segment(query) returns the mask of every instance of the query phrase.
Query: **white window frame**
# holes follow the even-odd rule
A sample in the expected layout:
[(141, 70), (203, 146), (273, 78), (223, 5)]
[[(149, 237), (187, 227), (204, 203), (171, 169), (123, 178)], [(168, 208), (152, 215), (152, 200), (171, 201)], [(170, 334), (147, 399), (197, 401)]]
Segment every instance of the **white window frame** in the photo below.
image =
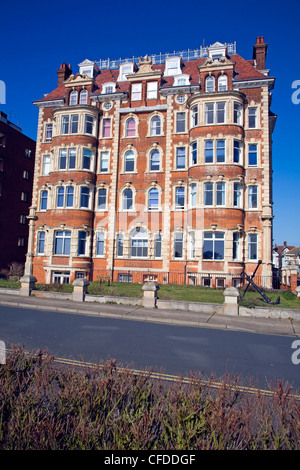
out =
[(132, 83), (131, 92), (131, 101), (141, 101), (142, 99), (142, 83)]
[(147, 82), (147, 100), (156, 99), (157, 99), (158, 83), (159, 82)]

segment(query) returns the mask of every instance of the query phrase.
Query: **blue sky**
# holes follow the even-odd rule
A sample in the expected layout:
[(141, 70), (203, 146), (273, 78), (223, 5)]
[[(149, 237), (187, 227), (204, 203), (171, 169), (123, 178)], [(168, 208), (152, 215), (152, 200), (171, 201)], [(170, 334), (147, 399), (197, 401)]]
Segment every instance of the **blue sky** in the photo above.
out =
[(297, 144), (300, 120), (300, 106), (292, 103), (292, 81), (300, 80), (299, 31), (300, 0), (281, 2), (268, 1), (262, 2), (228, 3), (217, 0), (213, 2), (194, 0), (185, 3), (167, 0), (163, 2), (156, 0), (150, 2), (122, 1), (84, 3), (80, 0), (52, 2), (22, 1), (8, 2), (1, 6), (1, 33), (0, 78), (6, 85), (6, 104), (0, 104), (0, 109), (9, 115), (10, 120), (20, 126), (25, 134), (36, 140), (38, 109), (31, 103), (55, 88), (57, 79), (56, 71), (63, 61), (71, 64), (74, 72), (78, 71), (77, 64), (86, 58), (96, 60), (109, 58), (113, 59), (198, 48), (201, 44), (210, 45), (216, 41), (237, 43), (237, 53), (247, 59), (252, 59), (253, 46), (257, 36), (263, 36), (268, 44), (267, 67), (276, 79), (273, 94), (272, 110), (278, 117), (273, 136), (274, 220), (274, 243), (282, 244), (285, 239), (290, 245), (300, 246), (300, 224), (299, 211), (300, 189), (299, 148)]

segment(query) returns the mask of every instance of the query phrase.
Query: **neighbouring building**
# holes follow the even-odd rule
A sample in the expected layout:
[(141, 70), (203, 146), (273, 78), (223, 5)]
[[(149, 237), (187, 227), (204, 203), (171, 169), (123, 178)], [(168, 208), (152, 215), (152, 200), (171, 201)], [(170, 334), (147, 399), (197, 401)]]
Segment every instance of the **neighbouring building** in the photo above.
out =
[(35, 148), (36, 142), (22, 133), (21, 129), (7, 119), (7, 115), (0, 110), (0, 242), (1, 246), (0, 259), (0, 269), (8, 269), (14, 263), (25, 265), (28, 241), (28, 222), (27, 218), (32, 199), (32, 190), (34, 170)]
[(270, 109), (275, 78), (270, 76), (266, 64), (267, 45), (260, 36), (254, 46), (252, 59), (246, 60), (236, 52), (236, 44), (222, 44), (217, 42), (209, 47), (169, 54), (152, 55), (130, 60), (83, 61), (79, 66), (79, 73), (73, 73), (70, 65), (63, 63), (57, 71), (57, 88), (34, 103), (39, 109), (35, 168), (26, 272), (35, 276), (40, 283), (71, 282), (78, 277), (85, 277), (91, 281), (104, 277), (130, 282), (156, 281), (198, 284), (223, 288), (228, 285), (239, 285), (241, 272), (252, 273), (261, 259), (262, 263), (257, 273), (260, 284), (266, 287), (272, 286), (272, 137), (276, 116)]
[(287, 267), (291, 267), (292, 266), (297, 268), (297, 272), (299, 275), (300, 259), (300, 248), (298, 247), (293, 247), (293, 248), (286, 252), (283, 257), (283, 266)]
[(283, 245), (279, 245), (275, 244), (273, 250), (273, 265), (275, 269), (280, 269), (285, 266), (285, 254), (289, 252), (291, 250), (295, 248), (295, 247), (291, 245), (287, 245), (287, 244), (286, 240), (285, 242), (284, 240)]

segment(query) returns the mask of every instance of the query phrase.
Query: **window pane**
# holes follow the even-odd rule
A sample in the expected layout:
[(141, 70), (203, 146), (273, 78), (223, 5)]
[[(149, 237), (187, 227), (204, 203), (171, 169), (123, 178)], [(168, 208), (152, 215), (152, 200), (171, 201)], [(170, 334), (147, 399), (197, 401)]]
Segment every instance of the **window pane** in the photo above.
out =
[(131, 118), (126, 121), (126, 137), (135, 137), (136, 133), (136, 124), (134, 119), (132, 118)]
[(91, 169), (92, 151), (88, 149), (83, 149), (83, 154), (82, 169), (90, 170)]
[(225, 121), (225, 102), (221, 102), (217, 103), (217, 123), (224, 123)]
[(128, 210), (132, 208), (133, 202), (133, 194), (131, 189), (128, 188), (124, 190), (123, 195), (123, 208), (124, 210)]
[(208, 124), (213, 124), (214, 122), (214, 103), (206, 103), (205, 106), (205, 123)]
[(251, 128), (256, 128), (257, 126), (257, 108), (248, 108), (248, 127)]
[(80, 207), (84, 208), (88, 208), (89, 206), (89, 202), (90, 192), (89, 188), (85, 187), (81, 187), (80, 200)]
[(159, 150), (155, 149), (156, 150), (152, 150), (150, 154), (150, 170), (155, 171), (159, 171), (160, 169), (160, 154)]
[(176, 132), (185, 132), (185, 113), (183, 112), (178, 112), (176, 116)]
[(61, 133), (64, 135), (69, 133), (69, 117), (68, 115), (66, 116), (62, 116), (62, 124)]
[(103, 137), (105, 138), (109, 138), (111, 135), (111, 119), (103, 119)]
[(45, 232), (38, 232), (38, 254), (44, 254), (45, 240)]
[(185, 147), (177, 147), (176, 152), (176, 168), (179, 169), (184, 169), (185, 167)]
[(217, 162), (220, 163), (225, 162), (225, 140), (217, 140), (217, 151), (216, 149), (217, 155), (216, 154), (217, 159)]
[(183, 254), (183, 234), (181, 233), (175, 233), (174, 238), (174, 257), (177, 258), (182, 258)]
[(41, 210), (46, 210), (47, 208), (47, 203), (48, 191), (44, 190), (41, 193)]
[(155, 236), (155, 240), (154, 253), (154, 257), (157, 258), (161, 257), (161, 235), (159, 234)]
[(64, 207), (64, 187), (58, 187), (57, 190), (57, 207), (59, 208)]
[(206, 78), (206, 92), (214, 92), (215, 90), (215, 81), (214, 77), (210, 76)]
[(100, 188), (98, 192), (98, 209), (106, 209), (106, 189), (104, 188)]
[(86, 243), (87, 233), (83, 231), (79, 231), (78, 236), (78, 255), (85, 255), (86, 251)]
[(119, 234), (117, 236), (117, 256), (119, 257), (123, 256), (123, 235)]
[(192, 145), (192, 165), (198, 164), (197, 163), (197, 142), (194, 142)]
[(100, 172), (107, 172), (108, 170), (108, 151), (104, 151), (100, 153)]
[(257, 186), (249, 186), (248, 191), (248, 197), (249, 199), (248, 204), (249, 208), (257, 208), (257, 202), (258, 204), (257, 197)]
[(257, 235), (255, 234), (249, 234), (248, 239), (248, 255), (249, 259), (256, 260), (257, 260)]
[(87, 90), (82, 90), (80, 94), (80, 104), (87, 104), (87, 100), (88, 94)]
[(101, 256), (105, 255), (104, 254), (104, 232), (98, 232), (96, 236), (96, 255)]
[(241, 207), (241, 192), (242, 188), (240, 184), (238, 183), (234, 183), (234, 206), (237, 207)]
[(125, 172), (135, 171), (134, 170), (134, 152), (130, 150), (125, 153)]
[(93, 134), (94, 120), (95, 119), (91, 116), (87, 115), (85, 117), (85, 127), (84, 132), (87, 134)]
[(248, 150), (249, 166), (256, 166), (257, 164), (257, 144), (249, 144)]
[(211, 140), (207, 140), (209, 141), (205, 141), (205, 163), (213, 163), (213, 141)]
[(70, 169), (75, 169), (76, 163), (76, 149), (69, 149), (68, 167)]
[(151, 119), (150, 132), (151, 136), (160, 135), (161, 133), (161, 120), (159, 116), (155, 116)]
[(241, 125), (242, 123), (242, 108), (240, 104), (236, 102), (234, 104), (234, 123)]
[(147, 84), (147, 99), (156, 99), (157, 97), (157, 82), (151, 82)]
[(176, 208), (180, 208), (180, 209), (184, 208), (185, 198), (185, 188), (183, 187), (176, 187), (175, 200)]
[(42, 175), (45, 176), (49, 175), (50, 169), (50, 155), (44, 155), (43, 158), (43, 162)]
[(240, 163), (241, 151), (241, 145), (240, 141), (234, 140), (234, 163)]
[(73, 207), (73, 200), (74, 192), (74, 188), (73, 186), (69, 186), (65, 189), (67, 190), (66, 199), (66, 206), (69, 207)]
[(218, 82), (218, 90), (221, 91), (226, 91), (227, 89), (227, 76), (225, 75), (223, 75), (219, 77)]
[(205, 183), (204, 186), (204, 204), (205, 206), (209, 206), (213, 205), (213, 183)]
[(59, 169), (66, 169), (66, 165), (67, 151), (66, 149), (60, 149), (59, 152)]
[(132, 101), (141, 100), (142, 98), (142, 84), (132, 84), (132, 90), (131, 97)]
[(216, 205), (219, 206), (224, 206), (225, 204), (225, 183), (216, 183)]
[(149, 210), (151, 210), (158, 209), (159, 203), (159, 193), (157, 189), (154, 188), (149, 191)]
[(71, 124), (70, 133), (73, 134), (78, 133), (78, 115), (71, 115)]

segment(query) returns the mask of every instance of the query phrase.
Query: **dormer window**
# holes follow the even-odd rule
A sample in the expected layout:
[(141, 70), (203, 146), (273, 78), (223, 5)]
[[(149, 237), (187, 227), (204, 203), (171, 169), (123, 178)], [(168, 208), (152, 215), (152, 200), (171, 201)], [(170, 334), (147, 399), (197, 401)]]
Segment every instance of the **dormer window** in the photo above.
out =
[(183, 75), (175, 76), (174, 79), (174, 85), (172, 86), (185, 86), (189, 85), (189, 75), (181, 74)]
[(125, 81), (127, 80), (126, 76), (133, 73), (133, 68), (134, 64), (132, 63), (123, 63), (125, 64), (121, 64), (120, 67), (118, 81)]
[(172, 76), (181, 75), (180, 58), (178, 57), (172, 57), (174, 58), (169, 58), (165, 60), (165, 70), (164, 75), (167, 76)]
[(96, 75), (99, 70), (99, 69), (95, 62), (94, 62), (87, 59), (82, 62), (83, 63), (78, 64), (79, 66), (79, 71), (80, 75), (85, 75), (90, 78), (92, 78)]
[(115, 92), (115, 83), (113, 82), (106, 82), (108, 83), (104, 83), (102, 87), (102, 94), (110, 94)]
[(225, 57), (227, 52), (227, 47), (226, 45), (219, 42), (216, 42), (208, 48), (208, 55), (213, 61), (215, 60), (219, 60), (219, 61), (223, 58), (221, 57)]
[(206, 92), (214, 92), (215, 90), (215, 78), (212, 76), (208, 76), (206, 79), (205, 84), (205, 88)]

